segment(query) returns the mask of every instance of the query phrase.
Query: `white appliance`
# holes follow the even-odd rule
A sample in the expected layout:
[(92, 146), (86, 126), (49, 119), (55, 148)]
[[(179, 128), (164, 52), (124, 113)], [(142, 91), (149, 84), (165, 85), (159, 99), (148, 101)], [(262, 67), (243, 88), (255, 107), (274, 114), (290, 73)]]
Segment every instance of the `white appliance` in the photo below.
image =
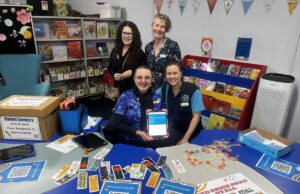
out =
[(279, 135), (281, 134), (285, 125), (286, 120), (291, 100), (291, 98), (295, 85), (295, 79), (293, 76), (281, 74), (273, 73), (264, 74), (260, 79), (258, 90), (251, 122), (251, 127), (258, 127)]

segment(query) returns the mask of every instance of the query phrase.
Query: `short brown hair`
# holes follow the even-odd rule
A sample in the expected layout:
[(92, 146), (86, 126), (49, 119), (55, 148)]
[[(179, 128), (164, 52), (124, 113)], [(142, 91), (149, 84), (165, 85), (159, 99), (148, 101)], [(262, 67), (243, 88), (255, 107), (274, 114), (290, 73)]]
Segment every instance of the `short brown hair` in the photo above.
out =
[(169, 32), (171, 28), (172, 24), (171, 25), (171, 20), (170, 19), (167, 15), (159, 13), (160, 14), (156, 14), (154, 18), (158, 18), (164, 21), (165, 23), (166, 32)]

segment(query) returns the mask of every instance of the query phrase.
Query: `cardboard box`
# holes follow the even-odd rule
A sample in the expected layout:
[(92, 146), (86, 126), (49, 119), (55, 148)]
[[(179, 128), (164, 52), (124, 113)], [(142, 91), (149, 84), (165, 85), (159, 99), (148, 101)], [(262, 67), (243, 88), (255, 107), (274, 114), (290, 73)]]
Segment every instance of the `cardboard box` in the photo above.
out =
[(59, 97), (41, 96), (22, 96), (14, 95), (0, 101), (0, 138), (3, 139), (33, 140), (44, 140), (46, 141), (50, 139), (56, 134), (59, 129), (59, 123), (58, 110), (61, 100)]
[[(279, 158), (291, 151), (291, 145), (293, 142), (283, 137), (274, 134), (268, 131), (256, 127), (243, 131), (242, 130), (239, 134), (238, 141), (255, 149), (274, 158)], [(259, 138), (254, 138), (250, 136), (247, 136), (246, 134), (255, 130), (264, 138), (268, 140), (272, 140), (273, 139), (281, 143), (286, 145), (287, 146), (283, 148), (279, 148), (275, 146), (265, 145), (267, 144), (262, 143), (262, 141), (259, 141)]]
[(105, 3), (98, 6), (100, 6), (100, 18), (121, 18), (121, 9), (119, 5), (114, 5)]

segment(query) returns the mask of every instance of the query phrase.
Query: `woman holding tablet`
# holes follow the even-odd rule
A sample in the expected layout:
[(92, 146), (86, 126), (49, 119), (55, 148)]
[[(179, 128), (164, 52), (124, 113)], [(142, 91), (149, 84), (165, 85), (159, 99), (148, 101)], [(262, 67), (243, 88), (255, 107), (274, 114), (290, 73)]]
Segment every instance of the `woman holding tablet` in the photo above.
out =
[(173, 131), (169, 131), (171, 136), (173, 135), (173, 138), (177, 139), (177, 144), (183, 144), (189, 142), (190, 139), (196, 137), (203, 128), (201, 120), (201, 111), (204, 110), (204, 104), (203, 106), (202, 96), (198, 87), (190, 83), (182, 82), (183, 68), (180, 62), (176, 61), (170, 61), (166, 66), (166, 77), (167, 81), (158, 92), (162, 95), (168, 110), (169, 118), (169, 124)]

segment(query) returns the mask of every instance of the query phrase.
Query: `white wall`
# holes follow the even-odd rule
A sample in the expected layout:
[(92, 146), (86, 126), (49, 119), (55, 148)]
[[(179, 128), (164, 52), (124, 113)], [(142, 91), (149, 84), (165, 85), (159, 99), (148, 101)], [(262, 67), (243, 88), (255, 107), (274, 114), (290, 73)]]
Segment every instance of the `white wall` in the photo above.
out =
[[(268, 72), (273, 72), (287, 74), (292, 74), (296, 79), (296, 88), (293, 97), (292, 105), (288, 117), (287, 129), (286, 135), (294, 141), (300, 142), (300, 134), (299, 130), (300, 122), (300, 104), (298, 101), (300, 81), (299, 82), (300, 66), (300, 45), (298, 45), (298, 50), (296, 51), (298, 39), (300, 31), (300, 4), (292, 16), (289, 15), (286, 1), (276, 1), (268, 14), (266, 12), (262, 1), (254, 1), (246, 16), (244, 14), (241, 1), (236, 1), (227, 16), (224, 6), (223, 1), (218, 1), (212, 14), (209, 14), (208, 6), (206, 0), (201, 0), (198, 13), (195, 15), (193, 11), (192, 0), (188, 1), (186, 8), (182, 16), (179, 9), (178, 1), (173, 1), (172, 9), (167, 8), (167, 0), (164, 0), (161, 12), (167, 14), (171, 18), (173, 26), (168, 36), (179, 42), (183, 56), (187, 54), (201, 55), (200, 40), (202, 36), (214, 36), (213, 57), (229, 59), (233, 59), (235, 52), (236, 42), (238, 37), (249, 37), (253, 38), (252, 46), (249, 61), (251, 62), (268, 65)], [(107, 0), (106, 3), (117, 3), (126, 9), (125, 19), (134, 21), (138, 26), (141, 32), (144, 45), (152, 39), (150, 26), (153, 16), (156, 11), (153, 5), (153, 0)], [(97, 0), (91, 0), (87, 1), (79, 0), (68, 0), (73, 8), (84, 13), (97, 13), (98, 11), (96, 4)]]

